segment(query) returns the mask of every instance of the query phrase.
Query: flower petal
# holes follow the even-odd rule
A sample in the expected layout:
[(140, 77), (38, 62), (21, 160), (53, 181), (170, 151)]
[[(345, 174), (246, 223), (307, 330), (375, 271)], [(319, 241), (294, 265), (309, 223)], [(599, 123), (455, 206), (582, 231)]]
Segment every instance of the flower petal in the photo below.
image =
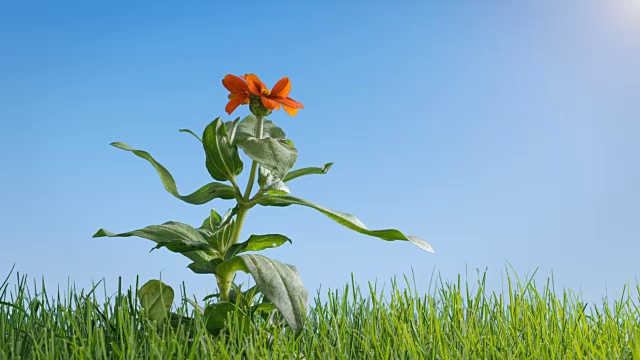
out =
[(248, 98), (248, 94), (244, 93), (241, 93), (236, 95), (232, 98), (230, 100), (227, 104), (225, 108), (225, 111), (229, 114), (230, 114), (239, 106), (245, 103)]
[(267, 109), (272, 110), (278, 109), (280, 106), (280, 104), (276, 101), (265, 96), (261, 96), (261, 99), (263, 104)]
[(282, 98), (274, 99), (284, 105), (294, 108), (299, 108), (304, 109), (304, 106), (300, 103), (289, 97), (285, 98)]
[(283, 109), (291, 116), (295, 116), (297, 114), (298, 110), (297, 108), (290, 107), (286, 105), (282, 104)]
[(288, 96), (291, 89), (291, 83), (288, 77), (284, 77), (281, 79), (276, 83), (271, 91), (271, 96), (286, 98)]
[(254, 74), (248, 74), (243, 76), (247, 80), (248, 88), (251, 93), (256, 96), (261, 96), (261, 90), (265, 88), (266, 88), (260, 79)]
[(222, 81), (223, 86), (233, 94), (237, 94), (248, 91), (248, 85), (244, 79), (237, 76), (231, 74), (227, 74)]

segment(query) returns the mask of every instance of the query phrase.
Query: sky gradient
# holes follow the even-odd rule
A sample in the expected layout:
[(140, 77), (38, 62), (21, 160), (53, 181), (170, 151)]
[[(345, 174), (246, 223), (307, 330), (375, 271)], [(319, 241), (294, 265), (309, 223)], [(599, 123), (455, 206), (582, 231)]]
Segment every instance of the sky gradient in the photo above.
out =
[(108, 145), (117, 140), (147, 151), (172, 172), (182, 193), (189, 193), (210, 181), (201, 147), (190, 135), (177, 133), (181, 127), (199, 132), (218, 115), (228, 119), (249, 114), (244, 106), (228, 117), (224, 111), (227, 93), (220, 83), (225, 74), (257, 73), (270, 87), (283, 75), (292, 79), (292, 97), (306, 105), (294, 118), (281, 111), (269, 116), (294, 140), (299, 152), (297, 167), (336, 163), (327, 175), (301, 178), (291, 183), (292, 193), (331, 208), (354, 214), (372, 229), (394, 227), (427, 240), (437, 251), (431, 255), (405, 242), (386, 242), (352, 232), (308, 208), (254, 208), (248, 215), (242, 235), (276, 232), (289, 236), (294, 242), (263, 254), (297, 266), (310, 292), (341, 286), (351, 280), (384, 282), (413, 270), (419, 290), (427, 291), (433, 271), (448, 279), (487, 268), (491, 286), (500, 287), (500, 276), (509, 262), (521, 277), (536, 270), (544, 278), (553, 273), (557, 287), (581, 291), (588, 300), (619, 293), (627, 282), (636, 283), (640, 245), (640, 1), (545, 1), (510, 2), (326, 2), (310, 4), (283, 2), (190, 2), (186, 3), (130, 2), (6, 2), (0, 5), (0, 140), (1, 241), (0, 274), (6, 275), (11, 267), (53, 286), (66, 287), (68, 278), (83, 288), (104, 277), (112, 290), (120, 275), (130, 285), (138, 274), (142, 281), (159, 277), (175, 287), (182, 281), (200, 297), (216, 290), (214, 277), (190, 273), (187, 259), (162, 249), (148, 254), (154, 243), (140, 238), (91, 239), (99, 227), (119, 233), (171, 220), (199, 225), (211, 206), (223, 213), (232, 203), (217, 200), (202, 206), (187, 205), (167, 194), (153, 168), (146, 161)]

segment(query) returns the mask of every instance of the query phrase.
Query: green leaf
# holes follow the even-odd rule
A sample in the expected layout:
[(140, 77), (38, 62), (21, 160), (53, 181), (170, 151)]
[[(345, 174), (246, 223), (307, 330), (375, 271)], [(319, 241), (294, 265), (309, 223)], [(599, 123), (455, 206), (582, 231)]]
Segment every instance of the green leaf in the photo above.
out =
[(433, 248), (423, 240), (414, 236), (408, 236), (396, 229), (374, 230), (370, 230), (356, 217), (352, 215), (338, 211), (329, 209), (301, 198), (288, 195), (275, 195), (273, 196), (266, 196), (258, 199), (257, 203), (264, 206), (275, 206), (284, 207), (292, 205), (301, 205), (316, 209), (336, 222), (350, 229), (363, 234), (379, 238), (387, 241), (402, 240), (409, 241), (424, 250), (430, 252), (434, 252)]
[(268, 313), (273, 311), (277, 309), (273, 304), (269, 303), (260, 303), (260, 304), (253, 305), (251, 309), (253, 313)]
[(221, 222), (219, 226), (223, 226), (230, 222), (237, 213), (239, 209), (239, 205), (236, 205), (234, 208), (230, 209), (229, 208), (222, 217)]
[(210, 216), (205, 219), (202, 224), (197, 230), (206, 238), (211, 237), (221, 222), (221, 217), (213, 208), (210, 213)]
[(333, 163), (326, 163), (322, 168), (316, 167), (308, 167), (294, 170), (290, 172), (284, 177), (283, 181), (286, 182), (302, 176), (314, 174), (326, 174), (329, 170), (332, 167)]
[(225, 122), (225, 127), (229, 141), (232, 145), (235, 145), (234, 141), (236, 130), (237, 125), (240, 119), (239, 117), (234, 120)]
[[(252, 137), (257, 137), (258, 120), (255, 115), (249, 115), (239, 122), (227, 122), (227, 131), (230, 135), (229, 137), (233, 145), (236, 145)], [(277, 126), (271, 121), (265, 119), (263, 122), (263, 137), (269, 137), (278, 140), (285, 140), (286, 135), (282, 129)], [(234, 136), (231, 136), (232, 132)]]
[(227, 319), (227, 315), (235, 311), (236, 307), (233, 303), (223, 302), (209, 305), (205, 308), (204, 315), (207, 330), (213, 335), (217, 335), (226, 327)]
[(300, 276), (296, 267), (276, 261), (261, 255), (251, 254), (246, 254), (235, 257), (243, 259), (246, 267), (253, 277), (260, 292), (278, 309), (294, 332), (297, 336), (301, 333), (303, 329), (308, 307), (309, 297), (307, 290), (305, 289)]
[(208, 331), (213, 335), (217, 335), (222, 331), (226, 329), (229, 325), (227, 322), (229, 316), (233, 317), (231, 323), (240, 327), (239, 330), (246, 334), (252, 329), (252, 324), (250, 319), (242, 308), (239, 308), (236, 304), (229, 302), (220, 302), (208, 305), (204, 311), (205, 325)]
[(204, 204), (216, 198), (227, 199), (232, 199), (236, 197), (235, 190), (231, 186), (215, 182), (210, 183), (202, 187), (191, 194), (182, 196), (178, 192), (177, 187), (174, 179), (167, 169), (159, 163), (148, 153), (144, 151), (131, 148), (127, 144), (120, 142), (114, 142), (111, 145), (120, 149), (134, 153), (135, 155), (148, 161), (154, 166), (160, 177), (166, 190), (177, 198), (185, 202), (196, 205)]
[(263, 139), (257, 139), (258, 127), (258, 118), (254, 115), (249, 115), (239, 122), (227, 122), (227, 128), (229, 133), (233, 133), (232, 140), (232, 144), (237, 145), (243, 148), (248, 156), (262, 164), (265, 171), (271, 170), (274, 173), (270, 176), (263, 172), (261, 172), (262, 181), (268, 182), (266, 190), (282, 190), (288, 193), (289, 192), (285, 185), (280, 182), (282, 178), (295, 162), (297, 157), (297, 150), (293, 147), (292, 143), (285, 140), (286, 135), (282, 129), (275, 125), (271, 120), (263, 120)]
[(201, 274), (215, 274), (216, 267), (224, 261), (219, 258), (215, 258), (210, 260), (196, 261), (188, 265), (188, 268), (191, 269), (194, 273)]
[(183, 300), (190, 304), (190, 305), (194, 307), (194, 309), (200, 313), (200, 314), (204, 314), (204, 310), (195, 300), (187, 298), (183, 298)]
[(179, 129), (179, 132), (183, 132), (188, 133), (192, 135), (202, 143), (202, 139), (196, 134), (191, 130), (187, 129)]
[(263, 250), (269, 248), (273, 248), (278, 247), (286, 242), (293, 243), (288, 237), (278, 234), (267, 234), (265, 235), (251, 235), (248, 240), (244, 241), (245, 242), (235, 244), (230, 247), (225, 256), (226, 260), (240, 253), (251, 251), (258, 251)]
[(94, 238), (103, 237), (127, 237), (136, 236), (151, 240), (158, 243), (158, 247), (166, 246), (169, 250), (181, 253), (185, 256), (194, 261), (208, 260), (210, 257), (204, 252), (199, 250), (211, 248), (207, 241), (200, 232), (188, 225), (176, 222), (167, 222), (163, 224), (148, 226), (142, 229), (135, 230), (128, 232), (116, 234), (103, 229), (98, 230), (93, 236)]
[(214, 299), (219, 299), (220, 295), (219, 293), (213, 293), (215, 294), (211, 294), (204, 297), (203, 300), (204, 301), (210, 300), (216, 298)]
[(166, 242), (160, 242), (151, 250), (160, 249), (164, 247), (173, 252), (180, 253), (185, 253), (199, 251), (205, 251), (210, 249), (209, 244), (204, 243), (192, 244), (188, 244), (181, 241), (170, 241)]
[(221, 118), (217, 118), (206, 127), (203, 134), (203, 145), (206, 155), (206, 167), (213, 178), (220, 181), (230, 180), (241, 173), (243, 168), (243, 164), (239, 156), (237, 147), (231, 145), (227, 136), (225, 126)]
[(259, 162), (265, 168), (271, 171), (276, 178), (282, 179), (293, 166), (297, 159), (297, 150), (286, 142), (282, 140), (278, 140), (268, 137), (262, 139), (258, 139), (254, 137), (250, 137), (238, 144), (250, 158)]
[[(180, 326), (184, 328), (189, 329), (189, 333), (192, 334), (195, 332), (195, 320), (194, 318), (175, 313), (169, 311), (169, 322), (172, 327), (177, 330)], [(188, 300), (190, 299), (185, 299)]]
[(275, 176), (274, 176), (272, 172), (261, 166), (260, 166), (259, 170), (258, 183), (263, 191), (277, 192), (285, 194), (289, 194), (290, 192), (289, 188), (285, 185), (283, 181)]
[(232, 274), (238, 271), (242, 271), (249, 274), (249, 270), (246, 265), (242, 257), (236, 256), (225, 260), (220, 264), (216, 268), (216, 274)]
[(260, 292), (256, 285), (243, 292), (237, 285), (233, 284), (233, 286), (235, 289), (234, 293), (236, 294), (234, 302), (238, 307), (248, 312), (251, 310), (251, 307), (255, 301), (255, 297), (256, 298)]
[(308, 307), (309, 295), (303, 284), (296, 267), (256, 254), (245, 254), (230, 258), (218, 266), (216, 272), (227, 274), (242, 271), (252, 275), (260, 292), (278, 309), (297, 336), (302, 332)]
[(235, 207), (225, 213), (224, 217), (221, 217), (215, 210), (211, 210), (210, 216), (204, 220), (201, 226), (197, 230), (207, 240), (209, 245), (219, 254), (223, 253), (228, 248), (234, 225), (233, 215), (237, 212)]
[(137, 292), (137, 296), (148, 318), (156, 321), (160, 324), (165, 319), (173, 301), (174, 296), (174, 292), (172, 288), (158, 280), (150, 280), (141, 287)]
[(237, 213), (239, 207), (237, 204), (234, 208), (230, 209), (221, 217), (218, 213), (213, 210), (210, 216), (204, 220), (202, 225), (197, 229), (205, 238), (211, 240), (208, 242), (214, 246), (216, 242), (212, 240), (214, 233), (226, 226), (234, 220), (233, 215), (234, 217)]
[(217, 229), (209, 239), (209, 243), (221, 254), (230, 246), (232, 233), (235, 227), (235, 220), (231, 220), (226, 224), (219, 227)]

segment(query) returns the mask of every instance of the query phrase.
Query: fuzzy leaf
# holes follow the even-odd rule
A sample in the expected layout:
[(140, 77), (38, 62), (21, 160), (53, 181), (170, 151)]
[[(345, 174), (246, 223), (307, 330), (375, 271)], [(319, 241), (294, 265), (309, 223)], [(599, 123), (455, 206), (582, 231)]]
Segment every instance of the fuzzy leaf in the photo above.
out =
[(216, 267), (224, 261), (219, 258), (215, 258), (208, 261), (196, 261), (188, 265), (189, 269), (191, 269), (194, 273), (201, 274), (215, 274)]
[(251, 235), (248, 240), (244, 241), (245, 242), (235, 244), (230, 247), (225, 256), (227, 259), (232, 257), (240, 253), (251, 251), (258, 251), (263, 250), (269, 248), (273, 248), (278, 247), (287, 242), (292, 243), (290, 239), (284, 235), (276, 234), (268, 234), (264, 235)]
[(232, 274), (238, 271), (242, 271), (248, 273), (250, 269), (247, 268), (243, 259), (238, 256), (227, 259), (217, 266), (216, 269), (217, 274)]
[(290, 172), (284, 177), (283, 181), (286, 182), (302, 176), (314, 174), (326, 174), (329, 170), (332, 167), (333, 163), (326, 163), (322, 168), (316, 167), (308, 167), (294, 170)]
[(211, 237), (221, 222), (221, 217), (213, 208), (210, 212), (210, 216), (205, 219), (202, 224), (197, 230), (206, 238)]
[(176, 222), (167, 222), (160, 225), (153, 225), (140, 229), (118, 234), (110, 232), (104, 229), (98, 230), (93, 236), (94, 238), (103, 237), (127, 237), (136, 236), (151, 240), (159, 244), (156, 248), (165, 246), (172, 251), (181, 253), (185, 256), (194, 261), (208, 260), (210, 257), (204, 252), (199, 250), (210, 248), (209, 244), (200, 232), (188, 225)]
[(282, 140), (278, 140), (268, 137), (260, 139), (254, 137), (250, 137), (238, 144), (250, 158), (259, 162), (261, 166), (271, 171), (275, 178), (282, 179), (293, 166), (297, 159), (297, 150), (286, 142)]
[(231, 241), (231, 237), (235, 226), (235, 220), (232, 220), (227, 223), (217, 228), (213, 235), (209, 238), (209, 242), (218, 252), (222, 252), (229, 247)]
[(308, 308), (309, 296), (307, 291), (304, 287), (302, 280), (296, 267), (276, 261), (261, 255), (251, 254), (246, 254), (236, 257), (243, 259), (246, 267), (253, 277), (259, 290), (280, 312), (296, 335), (298, 335), (302, 332), (304, 325)]
[(245, 254), (230, 258), (217, 267), (217, 272), (227, 274), (239, 271), (243, 271), (252, 275), (260, 292), (278, 309), (297, 336), (302, 332), (308, 308), (309, 297), (296, 267), (276, 261), (261, 255), (251, 254)]
[(290, 192), (289, 188), (285, 184), (282, 180), (273, 175), (271, 171), (261, 166), (260, 167), (259, 172), (258, 183), (263, 191), (268, 191), (272, 192), (276, 191), (280, 193), (289, 194)]
[(191, 204), (197, 205), (206, 203), (216, 198), (227, 199), (232, 199), (236, 197), (235, 190), (231, 186), (215, 182), (210, 183), (202, 187), (191, 194), (182, 196), (178, 192), (174, 178), (166, 168), (159, 163), (148, 153), (144, 151), (134, 149), (122, 142), (114, 142), (111, 145), (120, 149), (131, 152), (137, 156), (146, 160), (152, 164), (159, 175), (166, 190), (178, 199)]
[(240, 118), (239, 117), (234, 120), (225, 122), (225, 127), (229, 141), (232, 145), (235, 145), (234, 142), (235, 135), (238, 122), (239, 122)]
[(227, 136), (225, 126), (221, 118), (217, 118), (205, 128), (202, 139), (204, 148), (206, 155), (206, 167), (213, 178), (220, 181), (230, 180), (241, 173), (243, 168), (243, 164), (239, 156), (237, 147), (231, 145)]
[[(233, 145), (236, 145), (251, 137), (257, 137), (258, 119), (253, 115), (249, 115), (239, 122), (227, 122), (227, 131), (232, 142)], [(271, 121), (265, 119), (263, 122), (263, 137), (269, 137), (278, 140), (285, 140), (286, 135), (282, 129), (277, 126)]]
[(292, 205), (300, 205), (309, 207), (319, 211), (336, 222), (350, 229), (363, 234), (379, 238), (387, 241), (402, 240), (409, 241), (424, 250), (430, 252), (434, 252), (433, 248), (423, 240), (414, 236), (408, 236), (396, 229), (370, 230), (356, 217), (352, 215), (338, 211), (329, 209), (320, 205), (308, 201), (304, 199), (288, 195), (273, 195), (260, 198), (257, 203), (264, 206), (273, 206), (284, 207)]

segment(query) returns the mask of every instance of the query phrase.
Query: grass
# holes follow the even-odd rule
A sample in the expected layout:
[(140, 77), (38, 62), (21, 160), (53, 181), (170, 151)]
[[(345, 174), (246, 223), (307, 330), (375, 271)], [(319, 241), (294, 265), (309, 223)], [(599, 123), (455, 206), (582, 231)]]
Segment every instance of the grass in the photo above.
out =
[(408, 279), (400, 284), (393, 280), (387, 290), (379, 290), (371, 284), (363, 291), (353, 282), (340, 291), (328, 292), (327, 301), (313, 300), (305, 332), (296, 340), (288, 330), (269, 331), (269, 324), (263, 320), (250, 327), (235, 325), (235, 319), (230, 319), (230, 330), (217, 338), (207, 335), (202, 317), (185, 300), (174, 306), (173, 312), (194, 318), (190, 328), (183, 326), (158, 328), (141, 316), (134, 289), (120, 289), (100, 303), (97, 299), (97, 286), (87, 292), (70, 287), (65, 294), (48, 295), (43, 285), (38, 289), (27, 287), (27, 277), (16, 275), (16, 285), (10, 290), (7, 279), (0, 287), (0, 359), (263, 359), (283, 358), (330, 359), (570, 359), (574, 358), (617, 359), (640, 359), (640, 312), (637, 300), (640, 285), (625, 288), (624, 294), (611, 302), (604, 300), (599, 305), (587, 305), (569, 291), (555, 293), (551, 279), (540, 289), (531, 278), (524, 282), (508, 276), (503, 293), (486, 291), (484, 275), (474, 284), (460, 282), (448, 283), (439, 281), (428, 294), (417, 294)]

